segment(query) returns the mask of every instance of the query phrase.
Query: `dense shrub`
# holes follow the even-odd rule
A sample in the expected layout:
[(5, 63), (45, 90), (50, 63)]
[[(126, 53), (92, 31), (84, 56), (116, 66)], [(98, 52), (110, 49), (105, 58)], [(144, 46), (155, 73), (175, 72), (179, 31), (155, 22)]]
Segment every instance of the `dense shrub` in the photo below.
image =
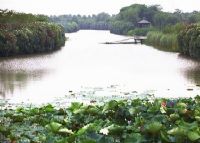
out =
[(0, 9), (0, 23), (7, 24), (7, 23), (14, 24), (29, 23), (38, 21), (39, 22), (48, 22), (48, 18), (49, 19), (47, 16), (43, 15), (36, 15), (23, 13), (19, 13), (11, 10), (12, 11), (6, 10), (8, 9), (4, 10)]
[(79, 30), (79, 27), (77, 23), (75, 22), (69, 22), (67, 23), (66, 23), (63, 25), (65, 29), (65, 32), (70, 33), (75, 32)]
[(65, 39), (64, 30), (62, 26), (51, 23), (48, 22), (46, 16), (39, 15), (35, 15), (22, 13), (18, 13), (11, 11), (4, 10), (0, 10), (0, 56), (7, 56), (21, 54), (27, 54), (45, 52), (55, 50), (59, 48), (64, 45), (65, 41)]
[(127, 34), (127, 35), (131, 35), (129, 36), (133, 35), (142, 36), (146, 36), (149, 31), (153, 31), (156, 29), (152, 27), (148, 27), (146, 28), (136, 28), (132, 30), (129, 30)]
[(33, 23), (25, 24), (18, 27), (19, 28), (7, 29), (0, 29), (0, 56), (7, 56), (19, 54), (27, 54), (45, 52), (54, 50), (58, 49), (65, 44), (65, 39), (64, 30), (61, 26), (50, 23), (44, 22), (35, 22)]
[(128, 32), (129, 31), (134, 28), (134, 25), (130, 22), (119, 21), (115, 21), (111, 23), (110, 30), (111, 33), (120, 34), (126, 35)]
[(10, 53), (14, 53), (18, 51), (18, 48), (16, 46), (17, 40), (16, 36), (12, 33), (7, 31), (0, 30), (0, 55), (8, 55)]
[(200, 58), (200, 25), (198, 24), (194, 24), (196, 25), (191, 25), (186, 28), (179, 33), (178, 38), (178, 43), (180, 48), (180, 52), (186, 55), (196, 58)]

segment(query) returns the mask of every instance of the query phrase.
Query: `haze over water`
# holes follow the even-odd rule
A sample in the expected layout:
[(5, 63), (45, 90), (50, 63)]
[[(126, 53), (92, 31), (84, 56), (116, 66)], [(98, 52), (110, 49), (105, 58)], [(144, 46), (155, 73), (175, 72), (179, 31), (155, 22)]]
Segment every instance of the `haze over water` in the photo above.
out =
[(61, 50), (54, 53), (44, 54), (42, 55), (22, 56), (14, 58), (0, 58), (0, 98), (10, 99), (13, 102), (27, 101), (35, 103), (40, 102), (47, 102), (55, 99), (55, 97), (64, 97), (68, 92), (70, 90), (76, 91), (85, 90), (89, 87), (107, 89), (106, 87), (117, 85), (116, 92), (136, 91), (141, 92), (152, 91), (156, 96), (175, 97), (184, 97), (195, 96), (200, 90), (196, 85), (200, 84), (200, 62), (181, 57), (178, 53), (173, 53), (160, 51), (149, 46), (137, 44), (137, 45), (132, 44), (108, 45), (102, 44), (103, 42), (110, 41), (115, 41), (125, 39), (128, 37), (111, 34), (107, 31), (97, 31), (83, 30), (76, 33), (66, 34), (69, 39)]

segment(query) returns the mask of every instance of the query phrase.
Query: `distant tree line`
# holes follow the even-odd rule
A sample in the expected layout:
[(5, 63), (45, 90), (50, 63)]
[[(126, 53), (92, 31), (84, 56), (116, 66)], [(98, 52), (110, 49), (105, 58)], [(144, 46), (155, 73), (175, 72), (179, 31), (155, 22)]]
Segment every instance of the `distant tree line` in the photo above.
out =
[(72, 33), (70, 32), (75, 32), (81, 29), (85, 29), (102, 30), (109, 30), (109, 25), (111, 18), (111, 16), (109, 14), (105, 13), (101, 13), (97, 15), (88, 16), (74, 15), (66, 15), (54, 16), (50, 16), (50, 21), (53, 22), (63, 25), (65, 29), (65, 32)]
[[(151, 45), (160, 49), (170, 51), (177, 51), (192, 57), (199, 57), (200, 59), (200, 54), (198, 54), (198, 46), (193, 46), (195, 42), (196, 45), (200, 44), (194, 40), (196, 38), (193, 34), (192, 37), (194, 38), (189, 40), (189, 37), (183, 35), (189, 35), (188, 31), (192, 30), (194, 35), (198, 28), (194, 29), (194, 24), (200, 22), (200, 12), (198, 11), (189, 12), (185, 13), (178, 9), (175, 10), (175, 12), (166, 12), (162, 11), (162, 9), (159, 5), (155, 5), (149, 6), (138, 4), (134, 4), (129, 6), (122, 8), (118, 14), (112, 16), (106, 13), (102, 13), (95, 15), (84, 16), (78, 15), (71, 15), (51, 16), (50, 21), (58, 23), (63, 25), (65, 29), (65, 32), (74, 32), (83, 29), (109, 30), (112, 33), (126, 35), (132, 35), (147, 36), (146, 44)], [(138, 22), (143, 19), (148, 20), (151, 24), (151, 26), (142, 28), (138, 26)], [(188, 40), (191, 43), (185, 43), (184, 40)], [(185, 28), (189, 26), (189, 29)], [(179, 39), (177, 38), (179, 34)], [(181, 41), (182, 38), (185, 39)], [(192, 25), (191, 27), (188, 25)]]
[[(167, 12), (163, 12), (159, 5), (148, 6), (144, 5), (135, 4), (130, 6), (122, 8), (119, 14), (116, 15), (113, 23), (119, 23), (121, 24), (111, 26), (111, 32), (122, 34), (135, 35), (147, 35), (146, 45), (148, 44), (163, 50), (172, 51), (177, 51), (194, 58), (200, 58), (200, 38), (199, 40), (200, 34), (200, 25), (197, 23), (200, 23), (200, 12), (196, 11), (189, 13), (184, 13), (177, 9), (174, 13)], [(144, 18), (151, 22), (151, 27), (145, 28), (137, 28), (137, 22), (139, 21)], [(124, 26), (125, 28), (120, 28), (124, 25), (128, 25), (126, 24), (130, 22), (129, 26)]]
[[(106, 13), (102, 13), (95, 15), (82, 16), (80, 15), (66, 15), (54, 16), (50, 16), (50, 21), (58, 23), (63, 25), (65, 29), (65, 32), (73, 32), (77, 31), (81, 29), (88, 29), (105, 30), (109, 30), (113, 33), (118, 34), (122, 34), (126, 35), (129, 34), (133, 34), (146, 35), (148, 31), (151, 31), (157, 29), (157, 30), (161, 30), (165, 29), (166, 26), (170, 26), (169, 27), (178, 23), (182, 23), (187, 24), (196, 23), (200, 21), (200, 12), (195, 11), (190, 13), (184, 13), (180, 10), (176, 8), (176, 11), (172, 13), (168, 12), (163, 12), (161, 7), (159, 5), (155, 5), (149, 6), (138, 4), (134, 4), (126, 7), (123, 7), (117, 15), (110, 15)], [(148, 30), (148, 28), (138, 28), (137, 23), (139, 21), (143, 19), (144, 18), (151, 22), (151, 26)]]
[(17, 13), (13, 11), (4, 10), (0, 10), (0, 56), (8, 56), (22, 54), (40, 53), (43, 52), (52, 51), (58, 49), (62, 46), (64, 45), (65, 41), (64, 29), (62, 26), (48, 22), (48, 17), (46, 16), (40, 15), (36, 15), (21, 13)]

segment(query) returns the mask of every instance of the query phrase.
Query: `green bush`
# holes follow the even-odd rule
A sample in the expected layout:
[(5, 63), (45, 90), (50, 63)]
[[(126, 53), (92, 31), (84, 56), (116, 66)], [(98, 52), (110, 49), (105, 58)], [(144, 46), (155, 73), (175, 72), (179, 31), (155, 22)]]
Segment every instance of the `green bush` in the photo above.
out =
[(111, 23), (110, 31), (111, 33), (120, 34), (127, 35), (128, 31), (134, 28), (134, 25), (133, 24), (129, 22), (119, 21), (115, 21)]
[(15, 36), (12, 32), (0, 30), (0, 55), (4, 55), (6, 56), (10, 54), (8, 53), (14, 53), (18, 52), (18, 48), (16, 47), (17, 39), (16, 34)]
[(133, 35), (142, 36), (146, 36), (149, 31), (154, 31), (155, 29), (151, 27), (149, 28), (136, 28), (132, 30), (129, 30), (127, 34), (128, 35), (132, 36)]
[(62, 46), (64, 45), (65, 41), (64, 29), (62, 26), (55, 24), (47, 22), (47, 17), (39, 15), (26, 14), (22, 13), (18, 13), (11, 11), (1, 11), (0, 9), (0, 56), (8, 56), (22, 54), (26, 54), (37, 53), (46, 52), (58, 49)]
[(65, 44), (65, 39), (64, 30), (61, 26), (50, 23), (44, 22), (35, 22), (33, 23), (25, 24), (22, 26), (16, 29), (11, 30), (3, 29), (0, 30), (0, 56), (7, 56), (21, 54), (28, 54), (35, 53), (46, 52), (58, 49)]
[(195, 25), (190, 25), (179, 33), (178, 38), (178, 43), (180, 48), (180, 52), (191, 57), (196, 58), (200, 58), (200, 25), (198, 24), (193, 24)]

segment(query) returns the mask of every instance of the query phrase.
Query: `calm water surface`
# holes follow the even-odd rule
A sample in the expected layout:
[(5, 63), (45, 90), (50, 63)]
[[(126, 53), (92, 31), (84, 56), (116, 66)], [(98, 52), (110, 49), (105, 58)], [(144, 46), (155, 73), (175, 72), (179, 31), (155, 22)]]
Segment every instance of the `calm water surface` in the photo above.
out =
[[(120, 45), (109, 45), (101, 44), (102, 42), (126, 39), (127, 37), (111, 34), (107, 31), (92, 31), (87, 30), (65, 35), (70, 38), (69, 39), (61, 50), (50, 54), (37, 55), (17, 57), (18, 58), (0, 58), (0, 98), (9, 99), (13, 102), (31, 102), (35, 103), (42, 102), (47, 102), (55, 99), (55, 97), (62, 97), (67, 95), (69, 90), (77, 91), (83, 91), (89, 88), (95, 91), (101, 89), (101, 93), (106, 94), (102, 91), (107, 90), (110, 95), (123, 92), (128, 94), (135, 91), (142, 92), (153, 92), (156, 96), (175, 97), (188, 97), (200, 93), (199, 85), (200, 83), (200, 62), (195, 61), (181, 57), (178, 53), (173, 53), (160, 51), (149, 46), (137, 44), (137, 45), (130, 44)], [(115, 93), (111, 93), (108, 87), (112, 87)]]

